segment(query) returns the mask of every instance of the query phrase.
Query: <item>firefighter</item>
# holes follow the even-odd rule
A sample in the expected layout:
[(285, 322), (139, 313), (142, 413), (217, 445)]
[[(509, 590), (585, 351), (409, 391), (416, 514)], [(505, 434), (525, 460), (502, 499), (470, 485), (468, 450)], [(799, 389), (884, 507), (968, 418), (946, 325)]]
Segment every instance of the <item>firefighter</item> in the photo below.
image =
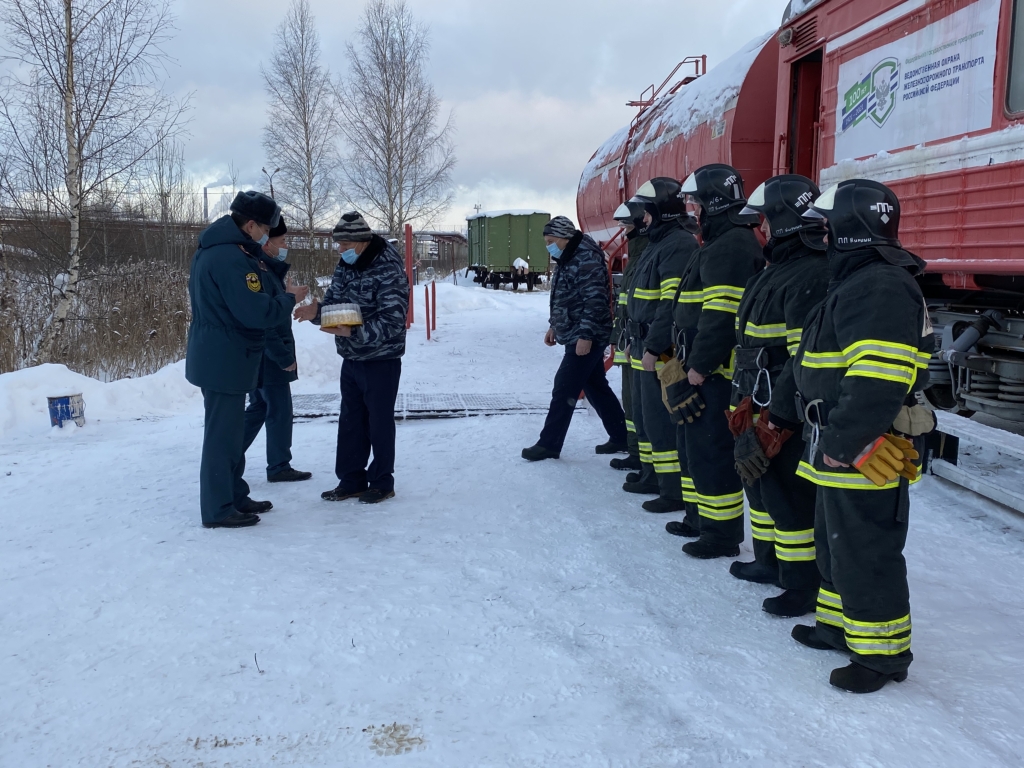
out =
[(731, 384), (736, 315), (748, 280), (763, 268), (762, 250), (753, 231), (758, 218), (740, 213), (746, 204), (740, 173), (724, 163), (702, 166), (686, 180), (681, 190), (697, 205), (703, 244), (686, 265), (674, 302), (676, 361), (662, 376), (666, 402), (689, 461), (699, 514), (695, 525), (689, 521), (666, 528), (673, 534), (698, 538), (682, 546), (685, 554), (702, 559), (737, 556), (743, 536), (743, 487), (734, 465), (734, 440), (727, 417), (733, 393)]
[(689, 218), (678, 180), (659, 176), (641, 186), (633, 200), (644, 205), (644, 222), (648, 227), (649, 243), (631, 281), (627, 301), (630, 364), (634, 371), (634, 418), (637, 428), (641, 461), (646, 465), (637, 482), (628, 481), (623, 487), (627, 491), (637, 493), (656, 493), (659, 497), (643, 503), (643, 510), (654, 513), (685, 511), (684, 493), (690, 483), (684, 457), (677, 450), (674, 427), (664, 406), (657, 372), (671, 355), (673, 345), (671, 327), (672, 304), (684, 265), (697, 248), (696, 238), (687, 228)]
[(914, 439), (934, 428), (933, 414), (916, 405), (916, 396), (928, 383), (928, 361), (935, 342), (923, 296), (915, 278), (925, 267), (923, 260), (902, 249), (898, 236), (900, 204), (893, 192), (878, 182), (856, 179), (829, 188), (804, 215), (826, 221), (831, 282), (827, 298), (807, 321), (793, 370), (804, 413), (808, 448), (797, 474), (818, 485), (815, 548), (822, 581), (817, 603), (816, 626), (795, 626), (792, 637), (811, 648), (849, 650), (852, 663), (831, 673), (831, 685), (857, 694), (877, 691), (890, 680), (903, 681), (911, 661), (911, 622), (906, 565), (903, 553), (908, 527), (909, 485), (919, 477)]
[(763, 609), (770, 614), (792, 618), (814, 611), (820, 579), (815, 559), (814, 528), (816, 485), (795, 475), (804, 448), (796, 406), (792, 356), (800, 343), (805, 318), (825, 297), (829, 279), (823, 223), (801, 217), (820, 192), (811, 180), (797, 174), (772, 177), (754, 191), (742, 213), (763, 216), (761, 230), (767, 242), (763, 252), (769, 267), (752, 278), (745, 290), (736, 321), (736, 347), (733, 400), (739, 404), (729, 420), (737, 439), (734, 458), (748, 497), (755, 560), (749, 563), (733, 562), (729, 570), (736, 578), (761, 583), (777, 583), (785, 590), (781, 596), (764, 599)]
[(632, 412), (632, 371), (626, 351), (628, 344), (626, 329), (628, 322), (627, 298), (629, 283), (643, 252), (648, 245), (647, 226), (643, 219), (644, 209), (642, 203), (630, 201), (619, 206), (614, 215), (615, 220), (625, 229), (628, 246), (628, 257), (616, 299), (614, 323), (612, 340), (615, 344), (614, 364), (620, 367), (622, 382), (622, 406), (626, 414), (628, 457), (611, 459), (610, 465), (613, 469), (642, 471), (637, 434)]

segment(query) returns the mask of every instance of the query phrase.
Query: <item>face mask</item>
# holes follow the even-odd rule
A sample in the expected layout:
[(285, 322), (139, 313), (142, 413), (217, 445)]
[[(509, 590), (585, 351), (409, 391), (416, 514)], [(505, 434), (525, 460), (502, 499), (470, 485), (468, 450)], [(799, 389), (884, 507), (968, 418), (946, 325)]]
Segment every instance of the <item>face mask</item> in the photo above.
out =
[(283, 247), (279, 249), (279, 253), (275, 258), (280, 261), (284, 261), (287, 257), (288, 249)]
[(350, 265), (354, 265), (358, 259), (360, 257), (355, 250), (351, 248), (341, 253), (341, 258), (346, 264)]
[(562, 249), (558, 247), (557, 243), (551, 243), (546, 247), (551, 257), (556, 259), (560, 257), (563, 253)]
[(267, 234), (263, 234), (257, 242), (258, 245), (263, 246), (269, 241), (269, 235)]

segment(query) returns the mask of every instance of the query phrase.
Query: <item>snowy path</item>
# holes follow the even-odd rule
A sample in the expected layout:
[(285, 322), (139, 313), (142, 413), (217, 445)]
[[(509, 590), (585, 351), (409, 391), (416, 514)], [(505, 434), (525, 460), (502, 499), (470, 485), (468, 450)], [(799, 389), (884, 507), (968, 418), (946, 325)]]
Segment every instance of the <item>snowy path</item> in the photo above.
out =
[[(195, 403), (178, 415), (151, 421), (108, 421), (64, 434), (15, 434), (0, 443), (0, 766), (364, 766), (385, 758), (408, 766), (969, 766), (1015, 766), (1024, 762), (1024, 603), (1019, 580), (1024, 534), (987, 514), (989, 503), (930, 477), (915, 490), (909, 556), (917, 657), (909, 680), (868, 698), (841, 694), (827, 686), (828, 673), (843, 657), (801, 648), (788, 637), (791, 622), (774, 620), (758, 609), (771, 590), (729, 578), (726, 562), (692, 562), (663, 530), (664, 519), (646, 515), (591, 446), (603, 437), (596, 417), (576, 419), (561, 461), (528, 466), (517, 453), (536, 438), (540, 417), (500, 417), (399, 424), (398, 499), (376, 508), (320, 502), (319, 492), (331, 486), (335, 424), (323, 421), (296, 425), (296, 466), (315, 471), (314, 482), (283, 487), (255, 482), (253, 495), (276, 503), (261, 525), (245, 531), (207, 531), (198, 526), (197, 475), (202, 416)], [(543, 297), (492, 297), (494, 304), (439, 318), (439, 343), (413, 343), (406, 366), (410, 391), (446, 386), (452, 391), (544, 390), (558, 357), (535, 343), (543, 326)]]

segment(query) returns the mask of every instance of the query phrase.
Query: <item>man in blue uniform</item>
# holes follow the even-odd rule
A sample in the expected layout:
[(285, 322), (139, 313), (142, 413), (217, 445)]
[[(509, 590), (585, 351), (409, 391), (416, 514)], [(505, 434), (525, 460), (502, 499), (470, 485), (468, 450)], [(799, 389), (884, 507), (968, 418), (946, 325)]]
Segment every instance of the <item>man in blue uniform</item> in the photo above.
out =
[(235, 490), (243, 469), (245, 396), (257, 386), (267, 331), (286, 323), (293, 306), (308, 295), (308, 287), (288, 286), (283, 294), (273, 298), (264, 288), (259, 267), (260, 247), (268, 241), (270, 230), (280, 222), (280, 210), (271, 197), (252, 191), (239, 193), (230, 206), (231, 215), (220, 218), (199, 236), (199, 248), (193, 258), (189, 283), (192, 316), (186, 359), (186, 379), (204, 392), (205, 426), (200, 477), (200, 502), (203, 527), (246, 527), (260, 522), (256, 512), (271, 509), (270, 503), (235, 498)]

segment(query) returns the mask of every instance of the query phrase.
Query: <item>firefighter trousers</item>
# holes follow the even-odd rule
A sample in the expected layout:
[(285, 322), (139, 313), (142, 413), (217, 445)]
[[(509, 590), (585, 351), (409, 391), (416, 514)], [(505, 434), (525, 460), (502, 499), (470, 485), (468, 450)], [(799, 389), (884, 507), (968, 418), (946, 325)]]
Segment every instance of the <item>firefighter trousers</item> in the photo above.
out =
[(640, 457), (636, 426), (634, 421), (633, 412), (632, 381), (632, 370), (629, 364), (620, 365), (622, 385), (621, 390), (621, 397), (622, 405), (626, 418), (628, 454), (632, 457)]
[(725, 545), (738, 545), (744, 538), (743, 511), (743, 485), (735, 469), (734, 458), (734, 438), (729, 428), (727, 419), (732, 393), (731, 382), (721, 375), (716, 374), (707, 377), (699, 389), (706, 405), (702, 415), (691, 423), (685, 423), (678, 428), (684, 432), (685, 452), (694, 487), (695, 498), (698, 508), (701, 539)]
[(761, 487), (763, 476), (750, 485), (744, 483), (743, 488), (748, 504), (755, 561), (766, 568), (777, 569), (778, 563), (775, 552), (775, 540), (774, 521), (767, 511), (767, 507), (764, 501)]
[(815, 524), (815, 546), (821, 580), (816, 613), (816, 635), (838, 649), (849, 650), (853, 661), (881, 673), (896, 673), (906, 670), (913, 658), (910, 648), (911, 622), (906, 563), (903, 554), (908, 528), (909, 484), (902, 478), (898, 487), (878, 490), (859, 490), (818, 486)]
[[(666, 499), (682, 501), (681, 461), (676, 446), (675, 428), (662, 401), (661, 386), (657, 373), (634, 369), (634, 400), (639, 399), (645, 442), (640, 442), (641, 461), (651, 465), (659, 488), (659, 495)], [(634, 414), (638, 409), (634, 403)]]

